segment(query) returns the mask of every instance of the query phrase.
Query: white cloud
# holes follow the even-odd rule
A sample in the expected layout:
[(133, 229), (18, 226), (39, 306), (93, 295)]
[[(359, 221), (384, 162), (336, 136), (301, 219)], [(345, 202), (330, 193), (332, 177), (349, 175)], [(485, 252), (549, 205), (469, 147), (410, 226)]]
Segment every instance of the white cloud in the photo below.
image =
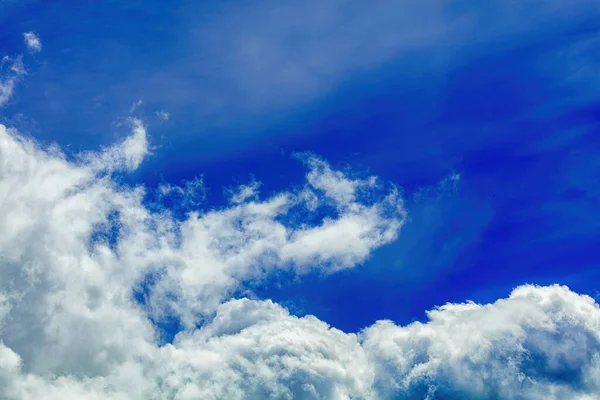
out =
[(594, 398), (600, 395), (599, 377), (600, 359), (597, 354), (600, 346), (600, 309), (590, 297), (577, 295), (565, 287), (555, 286), (546, 287), (522, 286), (513, 291), (510, 297), (485, 306), (472, 303), (450, 304), (428, 313), (430, 321), (425, 324), (417, 323), (401, 328), (389, 322), (379, 322), (363, 332), (363, 347), (376, 366), (377, 386), (385, 393), (396, 387), (408, 397), (418, 397), (426, 393), (436, 393), (442, 398), (516, 398), (539, 399)]
[(164, 121), (168, 121), (170, 117), (170, 116), (169, 112), (162, 110), (161, 111), (157, 111), (156, 114), (158, 118)]
[[(103, 374), (126, 354), (143, 354), (152, 341), (154, 330), (147, 320), (147, 313), (158, 316), (165, 312), (178, 314), (188, 327), (214, 310), (243, 279), (258, 277), (272, 269), (294, 267), (306, 269), (313, 257), (320, 260), (320, 268), (350, 267), (366, 257), (365, 247), (373, 249), (391, 239), (392, 230), (399, 229), (402, 219), (401, 209), (387, 224), (381, 225), (383, 205), (361, 206), (337, 219), (361, 216), (368, 225), (363, 232), (365, 243), (358, 251), (349, 245), (346, 252), (340, 252), (338, 243), (299, 249), (293, 248), (298, 239), (292, 234), (293, 228), (276, 219), (304, 205), (294, 193), (282, 193), (264, 201), (249, 202), (226, 209), (192, 214), (184, 222), (178, 222), (166, 214), (151, 214), (142, 205), (143, 188), (121, 188), (98, 171), (135, 168), (147, 152), (145, 131), (140, 121), (133, 121), (133, 134), (120, 145), (109, 148), (105, 152), (88, 154), (77, 164), (69, 163), (59, 154), (50, 154), (2, 126), (0, 133), (0, 195), (2, 212), (0, 216), (0, 250), (2, 266), (0, 292), (6, 293), (9, 324), (3, 326), (3, 341), (23, 358), (25, 370), (40, 372)], [(157, 274), (161, 277), (150, 290), (147, 309), (143, 311), (132, 300), (132, 291), (148, 274)], [(114, 247), (107, 241), (92, 241), (97, 232), (109, 231), (112, 223), (121, 232)], [(358, 240), (355, 232), (338, 232), (337, 239), (353, 244)], [(318, 235), (323, 226), (303, 229), (303, 240), (313, 232)], [(109, 219), (116, 213), (117, 221)], [(102, 332), (114, 330), (109, 336)]]
[(138, 108), (142, 106), (143, 102), (144, 101), (140, 99), (132, 104), (130, 108), (130, 113), (131, 113), (135, 112)]
[[(298, 318), (289, 315), (280, 307), (268, 301), (235, 300), (221, 305), (213, 322), (192, 334), (181, 334), (169, 350), (187, 362), (171, 373), (196, 386), (202, 397), (243, 398), (304, 398), (426, 398), (427, 394), (432, 398), (512, 398), (545, 399), (582, 398), (599, 395), (600, 358), (597, 354), (600, 344), (600, 310), (590, 297), (577, 295), (562, 286), (545, 287), (522, 286), (514, 291), (509, 298), (487, 305), (469, 303), (448, 305), (429, 312), (429, 321), (401, 327), (382, 320), (358, 335), (343, 333), (312, 317)], [(216, 376), (229, 385), (217, 385)]]
[[(203, 177), (201, 176), (184, 182), (182, 186), (166, 183), (160, 184), (158, 188), (159, 196), (160, 200), (170, 199), (175, 204), (172, 206), (179, 206), (186, 211), (197, 210), (200, 204), (205, 200), (206, 192), (204, 185)], [(171, 208), (170, 211), (174, 211)]]
[(257, 181), (254, 181), (247, 185), (240, 185), (236, 190), (230, 190), (231, 194), (230, 202), (237, 204), (242, 203), (251, 198), (255, 198), (258, 196), (259, 190), (261, 183)]
[[(393, 190), (372, 205), (344, 201), (343, 208), (335, 198), (339, 210), (336, 216), (324, 220), (317, 225), (294, 224), (288, 225), (280, 221), (281, 217), (292, 216), (299, 211), (313, 207), (305, 202), (306, 197), (302, 193), (284, 192), (264, 201), (247, 201), (249, 196), (256, 195), (257, 183), (242, 187), (233, 195), (234, 205), (227, 209), (211, 211), (203, 214), (194, 213), (176, 229), (180, 234), (178, 251), (163, 262), (168, 268), (159, 267), (156, 272), (167, 277), (155, 285), (149, 300), (153, 305), (157, 302), (164, 305), (164, 298), (175, 296), (179, 301), (170, 304), (170, 308), (182, 317), (187, 324), (195, 324), (194, 313), (204, 313), (214, 308), (222, 300), (224, 295), (240, 281), (253, 275), (266, 273), (272, 269), (293, 267), (299, 272), (306, 272), (313, 268), (322, 268), (329, 272), (351, 267), (365, 260), (372, 250), (394, 240), (404, 221), (405, 215), (401, 200)], [(320, 173), (312, 167), (307, 176), (310, 188), (317, 189), (311, 185), (311, 178)], [(323, 186), (319, 196), (324, 200), (331, 188)], [(315, 159), (314, 163), (320, 165), (325, 162)], [(154, 306), (154, 310), (161, 310), (161, 306)]]
[(0, 107), (4, 106), (9, 101), (13, 94), (17, 83), (26, 73), (20, 56), (15, 59), (5, 56), (0, 61)]
[(41, 51), (42, 47), (42, 45), (41, 41), (37, 35), (35, 33), (31, 32), (27, 32), (23, 34), (25, 42), (29, 50), (33, 52), (37, 52)]
[(96, 169), (109, 171), (120, 170), (132, 171), (138, 168), (141, 163), (149, 153), (146, 129), (140, 119), (133, 118), (129, 120), (133, 128), (132, 135), (128, 136), (123, 142), (118, 145), (109, 148), (99, 154), (95, 153), (84, 154), (84, 158)]
[[(315, 158), (308, 159), (307, 186), (298, 191), (284, 192), (264, 200), (255, 199), (220, 209), (194, 212), (180, 222), (167, 213), (152, 213), (142, 205), (144, 189), (123, 187), (97, 171), (136, 168), (147, 152), (146, 133), (140, 121), (134, 121), (132, 135), (120, 145), (86, 156), (74, 164), (56, 151), (49, 152), (0, 124), (0, 385), (5, 399), (221, 399), (301, 398), (346, 399), (428, 398), (579, 399), (600, 397), (600, 310), (591, 298), (573, 293), (565, 287), (520, 286), (509, 297), (492, 304), (449, 304), (428, 313), (429, 322), (400, 326), (381, 320), (358, 334), (340, 332), (312, 316), (297, 318), (273, 302), (230, 298), (229, 294), (247, 279), (262, 278), (276, 268), (294, 268), (298, 274), (315, 267), (330, 272), (359, 264), (376, 248), (395, 239), (405, 218), (401, 199), (394, 189), (363, 204), (360, 193), (377, 189), (376, 179), (355, 180)], [(166, 314), (179, 316), (186, 327), (171, 344), (161, 345), (150, 318)], [(333, 205), (336, 213), (318, 224), (285, 223), (296, 211), (308, 212), (324, 204)], [(145, 306), (134, 302), (132, 292), (153, 274)], [(118, 237), (102, 239), (101, 233), (117, 229)]]

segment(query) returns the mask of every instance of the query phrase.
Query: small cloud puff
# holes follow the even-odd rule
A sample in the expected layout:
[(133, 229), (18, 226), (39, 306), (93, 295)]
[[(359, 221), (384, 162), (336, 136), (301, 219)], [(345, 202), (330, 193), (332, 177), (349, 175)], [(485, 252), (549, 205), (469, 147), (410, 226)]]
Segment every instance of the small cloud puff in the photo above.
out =
[(164, 121), (168, 121), (170, 117), (170, 116), (169, 112), (162, 110), (161, 111), (157, 111), (156, 114), (158, 118)]
[(35, 33), (31, 32), (27, 32), (23, 34), (25, 42), (28, 48), (31, 52), (37, 52), (41, 51), (42, 47), (42, 45), (41, 41), (37, 35)]

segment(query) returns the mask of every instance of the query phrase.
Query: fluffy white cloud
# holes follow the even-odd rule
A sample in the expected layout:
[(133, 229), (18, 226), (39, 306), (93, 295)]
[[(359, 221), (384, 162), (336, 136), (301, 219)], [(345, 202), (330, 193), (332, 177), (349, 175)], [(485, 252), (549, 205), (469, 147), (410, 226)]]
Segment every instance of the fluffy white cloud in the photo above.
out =
[[(132, 120), (132, 135), (119, 145), (70, 162), (56, 149), (46, 150), (0, 124), (0, 387), (4, 399), (261, 399), (265, 398), (366, 399), (405, 398), (597, 398), (600, 394), (600, 310), (592, 299), (559, 286), (545, 287), (524, 286), (493, 304), (450, 304), (428, 312), (429, 322), (400, 326), (382, 320), (356, 334), (340, 332), (312, 316), (297, 318), (273, 302), (230, 298), (230, 293), (249, 279), (260, 279), (276, 269), (287, 268), (302, 273), (316, 267), (328, 273), (364, 262), (372, 250), (395, 239), (406, 217), (399, 194), (393, 189), (382, 194), (376, 178), (354, 179), (315, 157), (305, 157), (309, 170), (305, 187), (262, 200), (246, 198), (223, 209), (190, 212), (182, 221), (168, 211), (152, 212), (143, 205), (144, 188), (121, 186), (110, 177), (114, 170), (134, 170), (148, 153), (147, 135), (141, 121)], [(151, 320), (171, 315), (181, 318), (184, 328), (171, 344), (162, 344)], [(296, 219), (322, 206), (331, 211), (329, 217), (314, 225)], [(135, 302), (133, 292), (145, 285), (145, 304)]]
[[(147, 152), (146, 132), (140, 121), (133, 120), (133, 134), (120, 145), (95, 154), (87, 154), (76, 164), (69, 162), (55, 150), (45, 151), (1, 125), (0, 133), (0, 262), (0, 285), (6, 317), (2, 335), (4, 342), (23, 357), (25, 370), (93, 374), (103, 373), (125, 354), (140, 354), (154, 339), (155, 333), (147, 318), (148, 313), (158, 318), (175, 312), (189, 328), (210, 314), (243, 280), (259, 277), (275, 268), (295, 268), (300, 273), (313, 267), (333, 270), (350, 267), (364, 260), (372, 249), (392, 240), (403, 222), (401, 203), (388, 196), (371, 205), (358, 204), (317, 226), (299, 226), (281, 220), (303, 206), (301, 198), (292, 192), (282, 193), (264, 201), (245, 202), (226, 209), (192, 213), (180, 223), (167, 213), (150, 213), (142, 204), (144, 189), (119, 187), (106, 172), (135, 169)], [(147, 305), (144, 309), (132, 300), (132, 292), (149, 277), (154, 277), (147, 293)], [(321, 237), (328, 234), (341, 242), (319, 244), (310, 236)], [(348, 220), (360, 220), (364, 226), (344, 232), (349, 225)], [(106, 232), (119, 231), (116, 239)]]
[(35, 33), (31, 32), (27, 32), (23, 34), (25, 42), (29, 50), (33, 52), (37, 52), (41, 51), (42, 47), (42, 45), (41, 41), (37, 35)]
[[(186, 40), (182, 42), (190, 58), (176, 67), (167, 84), (179, 88), (173, 96), (182, 97), (182, 90), (189, 97), (200, 98), (202, 105), (197, 112), (223, 110), (228, 116), (233, 112), (258, 112), (296, 106), (328, 93), (347, 78), (418, 54), (421, 61), (416, 68), (410, 63), (400, 65), (407, 80), (429, 68), (453, 63), (456, 56), (462, 60), (468, 54), (481, 54), (481, 47), (494, 48), (496, 43), (503, 43), (506, 48), (544, 34), (548, 30), (585, 20), (598, 12), (596, 1), (580, 0), (576, 2), (523, 0), (517, 3), (497, 1), (449, 3), (445, 2), (427, 3), (417, 0), (364, 2), (353, 0), (331, 0), (282, 1), (257, 0), (223, 5), (219, 12), (207, 17), (202, 9), (190, 6), (182, 24), (186, 29)], [(186, 85), (181, 76), (187, 77), (192, 73), (204, 80), (206, 89), (200, 97), (190, 92), (197, 91), (195, 85)], [(183, 74), (187, 66), (193, 66), (191, 72)], [(155, 85), (145, 84), (156, 92)], [(166, 95), (159, 90), (161, 100)]]
[(597, 398), (600, 394), (599, 378), (600, 316), (598, 305), (589, 297), (576, 294), (561, 286), (540, 287), (534, 286), (521, 286), (513, 291), (508, 299), (502, 299), (493, 304), (482, 305), (471, 303), (446, 305), (428, 313), (429, 321), (425, 324), (417, 323), (401, 328), (390, 322), (380, 321), (363, 332), (363, 347), (376, 367), (377, 387), (383, 394), (400, 393), (409, 398), (489, 398), (532, 399)]

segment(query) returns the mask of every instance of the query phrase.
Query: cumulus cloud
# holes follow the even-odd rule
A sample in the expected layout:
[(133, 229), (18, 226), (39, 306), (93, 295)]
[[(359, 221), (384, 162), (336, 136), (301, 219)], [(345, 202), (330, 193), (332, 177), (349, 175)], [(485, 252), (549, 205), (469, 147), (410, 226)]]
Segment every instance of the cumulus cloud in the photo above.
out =
[(375, 364), (379, 390), (389, 393), (392, 387), (409, 397), (452, 398), (525, 398), (530, 399), (595, 398), (599, 395), (598, 378), (600, 360), (598, 356), (600, 317), (598, 306), (590, 297), (578, 295), (561, 286), (542, 287), (523, 286), (514, 290), (508, 299), (502, 299), (493, 304), (483, 305), (471, 303), (446, 305), (428, 313), (429, 323), (417, 323), (401, 328), (390, 322), (382, 321), (366, 329), (363, 335), (363, 347)]
[[(358, 333), (344, 333), (311, 316), (298, 318), (270, 300), (231, 299), (231, 293), (249, 279), (260, 279), (277, 269), (290, 269), (300, 274), (315, 268), (330, 273), (362, 263), (375, 249), (395, 239), (406, 217), (398, 190), (385, 188), (376, 178), (356, 179), (312, 155), (304, 158), (308, 169), (305, 186), (260, 199), (257, 194), (219, 209), (191, 211), (177, 219), (167, 207), (152, 211), (144, 203), (146, 188), (124, 186), (100, 171), (134, 170), (148, 153), (146, 132), (141, 121), (132, 120), (132, 134), (119, 145), (70, 161), (56, 149), (48, 150), (0, 124), (0, 385), (4, 399), (229, 399), (298, 398), (337, 399), (436, 398), (576, 399), (593, 398), (600, 396), (600, 308), (590, 297), (579, 295), (562, 286), (523, 286), (493, 304), (449, 304), (430, 311), (426, 322), (401, 326), (382, 320)], [(181, 319), (182, 329), (171, 343), (163, 344), (154, 321), (173, 316)], [(325, 219), (312, 223), (296, 218), (324, 207), (332, 210)], [(188, 192), (164, 187), (164, 194)], [(135, 293), (143, 293), (144, 301), (136, 301)]]
[(25, 42), (28, 48), (31, 52), (37, 52), (41, 51), (42, 47), (42, 45), (41, 41), (37, 35), (33, 32), (27, 32), (23, 34)]
[[(68, 162), (63, 155), (44, 150), (3, 126), (0, 132), (0, 196), (2, 208), (0, 230), (1, 278), (8, 323), (3, 326), (3, 341), (23, 357), (25, 370), (63, 373), (106, 373), (111, 364), (127, 353), (144, 353), (143, 348), (152, 341), (155, 332), (146, 317), (176, 314), (190, 328), (211, 313), (245, 279), (260, 276), (275, 268), (295, 268), (300, 273), (312, 268), (331, 270), (351, 267), (363, 261), (371, 250), (393, 239), (404, 220), (401, 201), (390, 194), (371, 206), (361, 204), (315, 226), (291, 226), (278, 219), (304, 206), (300, 197), (292, 192), (283, 192), (263, 201), (253, 201), (218, 210), (192, 212), (181, 222), (171, 217), (167, 211), (152, 214), (142, 204), (144, 188), (122, 188), (100, 171), (135, 168), (147, 152), (146, 133), (140, 121), (133, 120), (131, 137), (103, 152), (86, 154), (78, 163)], [(132, 300), (132, 292), (149, 278), (153, 277), (146, 294), (147, 303), (144, 309)], [(319, 243), (310, 236), (323, 236), (324, 229), (343, 243)], [(364, 222), (359, 231), (344, 231), (352, 220)], [(107, 335), (102, 332), (112, 326), (120, 332)], [(40, 345), (36, 350), (29, 346), (32, 341)]]
[[(592, 398), (598, 395), (598, 377), (600, 362), (598, 355), (600, 314), (598, 307), (590, 297), (578, 295), (561, 286), (542, 287), (521, 286), (508, 297), (486, 305), (470, 303), (446, 305), (428, 313), (429, 321), (401, 327), (389, 321), (381, 321), (357, 334), (346, 334), (313, 317), (296, 318), (269, 301), (234, 300), (220, 306), (212, 322), (194, 333), (180, 335), (172, 346), (166, 346), (170, 352), (179, 352), (187, 364), (172, 372), (174, 376), (188, 378), (201, 398), (325, 398), (329, 399), (430, 398), (522, 398), (533, 399)], [(221, 375), (229, 386), (215, 386), (215, 375)], [(213, 368), (218, 372), (208, 373), (208, 368)]]

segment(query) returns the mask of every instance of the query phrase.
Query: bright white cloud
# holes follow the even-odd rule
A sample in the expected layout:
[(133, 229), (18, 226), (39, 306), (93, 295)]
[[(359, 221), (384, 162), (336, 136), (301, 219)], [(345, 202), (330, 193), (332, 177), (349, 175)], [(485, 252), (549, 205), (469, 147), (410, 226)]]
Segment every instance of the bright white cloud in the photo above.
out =
[[(100, 171), (136, 168), (147, 152), (146, 132), (140, 121), (133, 120), (133, 134), (120, 144), (100, 153), (86, 154), (78, 164), (67, 162), (62, 155), (48, 152), (3, 126), (0, 132), (0, 195), (2, 211), (0, 218), (0, 252), (3, 266), (0, 279), (9, 316), (20, 315), (3, 329), (3, 341), (23, 357), (26, 370), (76, 373), (87, 371), (91, 374), (103, 373), (126, 353), (143, 353), (143, 347), (153, 342), (153, 329), (147, 320), (147, 313), (159, 317), (165, 313), (176, 313), (188, 327), (210, 313), (245, 279), (260, 276), (275, 268), (297, 268), (300, 273), (312, 266), (327, 269), (347, 268), (366, 259), (369, 251), (393, 239), (403, 220), (402, 203), (390, 204), (398, 208), (395, 215), (383, 216), (390, 206), (388, 197), (373, 205), (360, 205), (314, 227), (303, 226), (301, 237), (293, 233), (296, 226), (289, 226), (277, 219), (303, 206), (302, 198), (293, 192), (282, 193), (264, 201), (248, 202), (221, 210), (190, 214), (182, 223), (165, 214), (152, 214), (142, 206), (143, 188), (121, 188)], [(132, 292), (146, 275), (160, 276), (148, 292), (148, 308), (142, 311), (132, 300)], [(346, 222), (336, 226), (334, 221), (361, 218), (365, 225), (360, 232), (344, 232)], [(116, 244), (95, 240), (99, 233), (110, 231), (113, 224), (120, 232)], [(325, 226), (339, 241), (317, 245), (310, 235), (320, 235)], [(106, 336), (101, 332), (111, 326), (119, 331)], [(37, 350), (29, 346), (32, 341), (39, 344)], [(348, 244), (345, 251), (339, 250), (343, 243)]]
[(578, 295), (561, 286), (540, 287), (523, 285), (513, 291), (509, 299), (502, 299), (493, 304), (481, 305), (471, 303), (447, 305), (428, 313), (429, 321), (425, 324), (415, 323), (403, 328), (382, 320), (363, 332), (363, 347), (376, 367), (377, 387), (386, 395), (398, 390), (411, 398), (421, 398), (428, 394), (432, 398), (455, 398), (558, 399), (595, 398), (600, 395), (599, 374), (600, 314), (598, 306), (590, 297)]
[(41, 41), (37, 35), (35, 33), (31, 32), (27, 32), (23, 34), (25, 42), (29, 50), (33, 52), (37, 52), (41, 51), (42, 47), (42, 45)]
[[(600, 397), (600, 310), (591, 298), (575, 294), (565, 287), (520, 286), (507, 298), (492, 304), (449, 304), (428, 313), (429, 321), (403, 326), (381, 320), (358, 334), (344, 333), (311, 316), (296, 318), (274, 302), (230, 298), (230, 293), (248, 279), (261, 278), (277, 268), (293, 268), (298, 274), (317, 267), (328, 273), (363, 262), (374, 249), (395, 239), (405, 218), (401, 199), (394, 189), (378, 197), (374, 191), (380, 186), (375, 178), (355, 180), (315, 157), (308, 158), (307, 185), (298, 191), (287, 191), (263, 200), (256, 198), (214, 210), (192, 212), (181, 222), (167, 212), (153, 213), (143, 206), (144, 188), (122, 187), (101, 171), (137, 168), (148, 151), (146, 132), (141, 122), (133, 120), (131, 137), (103, 152), (88, 154), (75, 164), (56, 151), (48, 151), (0, 124), (0, 386), (5, 399), (225, 399), (300, 398), (333, 399), (435, 398), (579, 399)], [(161, 345), (150, 316), (157, 318), (168, 314), (180, 317), (185, 328), (171, 344)], [(287, 223), (298, 212), (305, 213), (325, 205), (336, 211), (318, 224)], [(144, 281), (149, 285), (144, 306), (133, 300), (133, 293)], [(360, 202), (364, 191), (371, 194), (369, 203)], [(119, 231), (116, 238), (106, 232)]]

